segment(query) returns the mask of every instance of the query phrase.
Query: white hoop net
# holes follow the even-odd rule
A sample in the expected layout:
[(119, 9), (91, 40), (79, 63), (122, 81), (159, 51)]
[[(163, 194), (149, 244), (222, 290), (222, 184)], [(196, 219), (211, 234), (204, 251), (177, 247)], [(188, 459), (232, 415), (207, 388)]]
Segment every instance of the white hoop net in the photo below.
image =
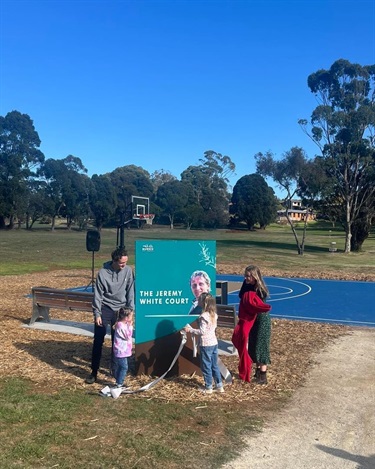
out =
[(154, 214), (146, 214), (142, 215), (139, 215), (139, 219), (147, 221), (146, 222), (146, 224), (151, 225), (152, 225), (153, 221), (153, 220), (155, 216)]

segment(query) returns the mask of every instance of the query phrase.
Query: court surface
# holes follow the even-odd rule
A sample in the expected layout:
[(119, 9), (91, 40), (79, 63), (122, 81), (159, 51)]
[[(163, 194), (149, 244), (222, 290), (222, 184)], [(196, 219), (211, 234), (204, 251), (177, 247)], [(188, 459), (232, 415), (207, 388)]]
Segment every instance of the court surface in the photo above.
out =
[[(271, 316), (277, 318), (300, 320), (369, 327), (375, 327), (375, 282), (360, 282), (290, 278), (263, 277), (270, 292), (270, 296), (266, 302), (272, 305)], [(217, 275), (217, 280), (228, 281), (228, 304), (235, 305), (238, 311), (239, 300), (238, 295), (244, 276), (222, 275)]]

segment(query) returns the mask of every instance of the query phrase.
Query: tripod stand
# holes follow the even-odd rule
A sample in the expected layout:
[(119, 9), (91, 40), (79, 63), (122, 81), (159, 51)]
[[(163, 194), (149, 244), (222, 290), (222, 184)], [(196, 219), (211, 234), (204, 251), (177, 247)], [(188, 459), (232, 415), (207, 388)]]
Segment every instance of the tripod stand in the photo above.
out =
[(93, 293), (94, 289), (95, 282), (94, 277), (94, 255), (95, 251), (92, 251), (92, 273), (91, 280), (87, 286), (86, 285), (85, 292), (91, 285), (91, 290)]
[(86, 286), (85, 290), (87, 290), (90, 285), (93, 292), (95, 283), (94, 278), (94, 253), (95, 251), (99, 251), (100, 247), (100, 232), (96, 230), (88, 230), (86, 236), (86, 250), (92, 252), (92, 275), (90, 283)]

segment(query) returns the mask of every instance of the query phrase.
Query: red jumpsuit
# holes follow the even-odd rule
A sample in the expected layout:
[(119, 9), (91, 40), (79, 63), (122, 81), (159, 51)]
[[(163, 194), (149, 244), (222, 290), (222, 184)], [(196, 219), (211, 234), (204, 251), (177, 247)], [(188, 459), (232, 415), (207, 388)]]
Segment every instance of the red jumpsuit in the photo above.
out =
[(248, 352), (248, 340), (250, 331), (253, 325), (258, 313), (266, 312), (270, 310), (271, 306), (263, 302), (254, 291), (246, 291), (241, 298), (239, 308), (239, 320), (233, 332), (232, 341), (238, 352), (239, 356), (239, 364), (238, 368), (239, 372), (239, 378), (250, 383), (251, 377), (251, 373), (252, 361)]

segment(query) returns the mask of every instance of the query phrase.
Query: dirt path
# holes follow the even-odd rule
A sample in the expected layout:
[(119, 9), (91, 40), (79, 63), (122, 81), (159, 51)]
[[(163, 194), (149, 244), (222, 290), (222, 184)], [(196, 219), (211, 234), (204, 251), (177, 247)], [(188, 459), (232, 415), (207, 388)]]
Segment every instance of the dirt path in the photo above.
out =
[(297, 390), (290, 402), (276, 418), (270, 420), (261, 433), (247, 440), (248, 447), (237, 459), (223, 467), (230, 469), (290, 469), (294, 468), (305, 469), (375, 469), (375, 329), (355, 329), (351, 334), (340, 338), (316, 357), (319, 364), (314, 367), (308, 377), (305, 386)]

